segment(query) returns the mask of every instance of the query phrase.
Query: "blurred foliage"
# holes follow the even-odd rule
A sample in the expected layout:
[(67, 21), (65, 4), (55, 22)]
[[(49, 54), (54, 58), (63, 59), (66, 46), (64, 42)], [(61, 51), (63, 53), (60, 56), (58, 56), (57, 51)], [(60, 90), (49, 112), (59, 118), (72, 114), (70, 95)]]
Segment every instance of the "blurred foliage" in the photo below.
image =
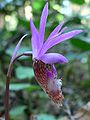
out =
[[(65, 21), (65, 25), (71, 29), (68, 30), (77, 29), (83, 29), (83, 33), (72, 39), (55, 46), (50, 51), (58, 52), (63, 54), (71, 61), (65, 65), (55, 64), (58, 71), (58, 75), (63, 78), (63, 93), (65, 97), (64, 106), (59, 109), (51, 102), (35, 80), (32, 68), (32, 62), (31, 58), (27, 57), (23, 57), (15, 62), (13, 70), (11, 82), (10, 87), (10, 116), (12, 120), (23, 120), (30, 119), (33, 114), (36, 116), (37, 120), (57, 120), (67, 115), (68, 116), (67, 112), (65, 110), (65, 105), (68, 104), (70, 108), (72, 114), (81, 106), (90, 100), (90, 0), (48, 0), (49, 4), (49, 14), (47, 22), (45, 36), (46, 38), (55, 27), (63, 20)], [(31, 37), (31, 33), (29, 23), (29, 18), (33, 18), (35, 25), (39, 30), (39, 24), (41, 12), (47, 0), (0, 0), (0, 116), (4, 116), (4, 104), (5, 84), (5, 80), (8, 67), (11, 56), (14, 48), (17, 43), (22, 36), (27, 33), (30, 37), (26, 37), (19, 51), (21, 53), (27, 50), (31, 50), (31, 43), (30, 41)]]

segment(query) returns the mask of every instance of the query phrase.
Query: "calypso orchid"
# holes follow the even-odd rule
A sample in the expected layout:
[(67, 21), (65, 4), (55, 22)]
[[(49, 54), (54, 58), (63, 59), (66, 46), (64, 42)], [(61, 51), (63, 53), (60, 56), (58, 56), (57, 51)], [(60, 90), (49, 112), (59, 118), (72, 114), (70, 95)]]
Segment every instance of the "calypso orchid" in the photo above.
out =
[(57, 63), (63, 64), (68, 62), (67, 57), (66, 59), (63, 55), (56, 53), (47, 53), (47, 50), (54, 46), (55, 45), (61, 42), (69, 39), (82, 32), (82, 30), (75, 30), (65, 33), (63, 33), (67, 27), (65, 27), (62, 29), (61, 29), (64, 23), (65, 22), (62, 22), (54, 29), (45, 42), (44, 41), (44, 35), (46, 23), (47, 18), (48, 14), (48, 4), (47, 2), (42, 12), (40, 23), (40, 27), (38, 32), (32, 20), (30, 20), (30, 24), (32, 35), (31, 41), (32, 45), (32, 52), (27, 51), (19, 55), (17, 55), (17, 53), (21, 44), (23, 39), (27, 36), (27, 34), (25, 35), (21, 38), (16, 46), (11, 59), (8, 70), (7, 74), (6, 83), (6, 88), (5, 105), (5, 120), (9, 120), (9, 84), (11, 75), (12, 67), (13, 64), (19, 57), (24, 56), (33, 56), (33, 67), (35, 75), (35, 77), (37, 81), (43, 89), (54, 102), (55, 104), (60, 105), (61, 105), (61, 103), (64, 98), (62, 94), (61, 88), (62, 84), (62, 80), (57, 78), (57, 72), (55, 67), (54, 64)]
[(48, 49), (49, 49), (55, 45), (65, 40), (69, 39), (82, 32), (82, 30), (74, 30), (70, 32), (64, 33), (63, 33), (66, 28), (67, 30), (67, 27), (65, 27), (62, 29), (61, 29), (64, 23), (65, 22), (62, 22), (54, 29), (45, 42), (44, 41), (44, 35), (46, 23), (47, 18), (48, 14), (48, 4), (47, 2), (42, 12), (40, 23), (39, 33), (37, 30), (32, 20), (30, 20), (30, 25), (32, 34), (32, 38), (31, 40), (32, 44), (33, 60), (33, 67), (35, 75), (37, 81), (43, 89), (54, 102), (55, 103), (58, 105), (61, 105), (61, 103), (64, 97), (63, 97), (61, 89), (62, 81), (61, 79), (57, 79), (57, 73), (56, 69), (54, 65), (55, 63), (59, 63), (61, 64), (66, 63), (68, 62), (67, 57), (66, 59), (63, 55), (56, 53), (46, 53)]

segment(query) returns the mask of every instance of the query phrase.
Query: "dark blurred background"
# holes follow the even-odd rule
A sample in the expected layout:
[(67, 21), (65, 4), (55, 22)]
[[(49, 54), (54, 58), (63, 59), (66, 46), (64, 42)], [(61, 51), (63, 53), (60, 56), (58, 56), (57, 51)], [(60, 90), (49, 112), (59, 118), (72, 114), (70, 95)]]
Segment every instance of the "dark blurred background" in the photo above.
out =
[[(64, 65), (56, 64), (56, 66), (58, 73), (58, 78), (62, 77), (63, 81), (63, 86), (62, 88), (65, 98), (63, 102), (63, 106), (60, 109), (55, 106), (43, 91), (37, 83), (34, 77), (32, 66), (32, 59), (28, 57), (23, 57), (19, 59), (19, 60), (15, 62), (11, 80), (10, 85), (10, 116), (11, 120), (28, 120), (32, 119), (32, 120), (36, 119), (31, 117), (36, 114), (37, 116), (37, 120), (67, 120), (62, 117), (69, 116), (68, 109), (71, 115), (75, 114), (76, 111), (90, 100), (90, 0), (48, 0), (49, 4), (49, 14), (47, 22), (45, 36), (46, 38), (55, 27), (63, 20), (65, 21), (65, 25), (71, 29), (83, 29), (84, 31), (83, 33), (77, 36), (70, 40), (61, 43), (52, 48), (50, 51), (58, 52), (64, 55), (69, 59), (69, 63)], [(27, 33), (29, 36), (26, 37), (20, 48), (19, 53), (21, 53), (27, 50), (31, 50), (31, 34), (29, 22), (30, 18), (32, 18), (37, 28), (39, 28), (39, 24), (41, 12), (47, 0), (0, 0), (0, 116), (4, 116), (4, 103), (5, 89), (6, 75), (11, 56), (16, 44), (23, 35)]]

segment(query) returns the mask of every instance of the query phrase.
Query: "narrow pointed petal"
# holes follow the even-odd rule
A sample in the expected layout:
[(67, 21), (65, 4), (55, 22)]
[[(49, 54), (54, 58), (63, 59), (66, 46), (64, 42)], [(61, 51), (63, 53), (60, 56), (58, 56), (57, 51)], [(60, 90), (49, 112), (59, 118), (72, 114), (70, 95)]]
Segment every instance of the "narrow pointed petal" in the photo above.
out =
[(27, 35), (26, 33), (19, 41), (15, 48), (13, 53), (12, 56), (10, 63), (11, 64), (15, 58), (19, 49), (20, 46), (23, 40)]
[(42, 47), (42, 49), (45, 47), (52, 41), (56, 38), (60, 36), (67, 28), (68, 27), (64, 27), (60, 32), (49, 38), (48, 38)]
[[(46, 53), (44, 51), (47, 45), (54, 39), (59, 36), (67, 29), (67, 27), (65, 27), (61, 30), (62, 27), (64, 23), (64, 21), (58, 25), (53, 31), (53, 32), (51, 33), (43, 45), (39, 53), (39, 56), (42, 56), (43, 55), (43, 53)], [(61, 31), (60, 30), (61, 30)], [(59, 31), (60, 31), (60, 32)], [(59, 32), (59, 33), (58, 33)], [(43, 52), (42, 52), (43, 51)]]
[(43, 46), (43, 50), (41, 51), (43, 54), (49, 49), (55, 45), (61, 42), (69, 39), (73, 37), (82, 32), (84, 31), (81, 30), (73, 30), (73, 31), (66, 33), (63, 34), (50, 41), (47, 45), (45, 43)]
[(44, 54), (42, 57), (38, 58), (45, 63), (48, 64), (61, 63), (59, 64), (67, 63), (68, 62), (67, 57), (66, 59), (63, 55), (56, 53), (46, 53), (48, 54)]
[[(61, 35), (67, 28), (68, 27), (64, 27), (60, 32), (53, 36), (44, 43), (47, 43), (46, 46), (48, 44), (53, 40)], [(44, 44), (44, 45), (45, 45), (46, 44)]]
[(52, 32), (49, 36), (48, 39), (49, 39), (58, 33), (61, 29), (64, 23), (64, 21), (62, 21)]
[[(64, 21), (62, 22), (54, 29), (45, 42), (44, 45), (45, 47), (48, 43), (49, 45), (49, 43), (53, 37), (57, 35), (60, 30), (63, 31), (61, 29), (64, 23)], [(62, 32), (61, 31), (61, 33), (62, 33)], [(43, 47), (42, 48), (43, 50)]]
[(60, 35), (61, 34), (66, 30), (68, 29), (68, 27), (64, 27), (58, 34)]
[(38, 53), (39, 47), (39, 34), (32, 20), (30, 20), (30, 24), (32, 35), (31, 41), (32, 45), (33, 57), (36, 57)]
[(23, 40), (27, 35), (26, 33), (19, 41), (16, 46), (12, 55), (12, 58), (11, 58), (8, 70), (7, 75), (8, 77), (11, 73), (12, 65), (14, 61), (17, 57), (17, 53)]
[(44, 39), (44, 35), (46, 23), (47, 18), (48, 14), (48, 4), (47, 2), (42, 12), (40, 23), (40, 46), (42, 46)]

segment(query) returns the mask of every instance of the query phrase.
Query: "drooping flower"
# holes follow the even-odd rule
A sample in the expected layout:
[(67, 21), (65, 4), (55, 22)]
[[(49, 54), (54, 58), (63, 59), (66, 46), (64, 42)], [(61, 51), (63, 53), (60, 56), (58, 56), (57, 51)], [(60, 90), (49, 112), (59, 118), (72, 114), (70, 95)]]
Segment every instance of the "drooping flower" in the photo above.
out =
[(49, 49), (55, 45), (61, 42), (71, 38), (78, 34), (82, 32), (82, 30), (73, 30), (69, 32), (65, 33), (63, 33), (66, 28), (67, 30), (67, 27), (65, 27), (62, 29), (64, 22), (61, 22), (52, 32), (49, 36), (46, 41), (44, 41), (44, 37), (46, 22), (48, 14), (48, 4), (47, 2), (42, 12), (40, 21), (40, 25), (39, 32), (36, 28), (32, 20), (30, 20), (30, 24), (32, 35), (31, 41), (32, 43), (33, 61), (33, 67), (35, 75), (35, 77), (37, 81), (43, 89), (48, 95), (56, 104), (60, 104), (64, 97), (63, 97), (61, 89), (62, 81), (61, 79), (57, 79), (57, 73), (56, 69), (54, 65), (55, 63), (59, 63), (61, 64), (66, 63), (68, 62), (67, 57), (66, 59), (63, 55), (56, 53), (46, 53), (48, 49)]
[[(39, 32), (36, 28), (32, 20), (30, 20), (30, 24), (32, 36), (31, 40), (32, 46), (32, 51), (27, 51), (19, 55), (17, 55), (17, 53), (21, 44), (23, 39), (27, 36), (27, 34), (25, 35), (21, 38), (16, 46), (11, 59), (8, 70), (7, 74), (7, 78), (10, 78), (11, 73), (12, 69), (12, 66), (15, 60), (16, 60), (20, 57), (24, 55), (27, 56), (33, 56), (33, 67), (35, 75), (35, 77), (37, 81), (40, 85), (42, 88), (54, 102), (55, 103), (58, 105), (61, 105), (62, 100), (64, 99), (61, 88), (62, 84), (62, 80), (57, 78), (57, 72), (55, 67), (54, 64), (57, 63), (63, 64), (68, 62), (67, 57), (66, 59), (63, 55), (56, 53), (47, 53), (47, 50), (54, 46), (55, 45), (61, 42), (69, 39), (82, 32), (82, 30), (75, 30), (65, 33), (63, 33), (67, 27), (65, 27), (62, 29), (63, 24), (64, 26), (64, 22), (61, 22), (52, 32), (49, 36), (45, 42), (44, 39), (44, 35), (46, 23), (47, 18), (48, 14), (48, 4), (47, 2), (42, 12), (40, 23), (40, 25)], [(6, 90), (7, 92), (7, 89)], [(7, 106), (7, 103), (6, 104)]]

